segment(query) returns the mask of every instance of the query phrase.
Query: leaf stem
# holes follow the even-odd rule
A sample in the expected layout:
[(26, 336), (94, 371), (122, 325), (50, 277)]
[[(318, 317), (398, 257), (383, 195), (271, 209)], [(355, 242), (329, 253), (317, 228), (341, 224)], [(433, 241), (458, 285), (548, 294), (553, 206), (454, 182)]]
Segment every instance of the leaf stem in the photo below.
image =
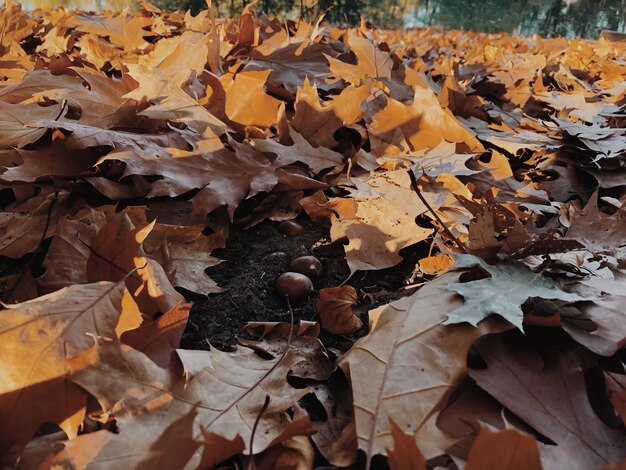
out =
[(464, 245), (451, 231), (443, 222), (436, 212), (428, 202), (423, 196), (418, 186), (416, 177), (412, 169), (408, 169), (407, 172), (411, 181), (412, 188), (418, 197), (424, 204), (431, 213), (435, 219), (443, 228), (450, 238), (454, 241), (457, 246), (463, 253), (468, 253)]

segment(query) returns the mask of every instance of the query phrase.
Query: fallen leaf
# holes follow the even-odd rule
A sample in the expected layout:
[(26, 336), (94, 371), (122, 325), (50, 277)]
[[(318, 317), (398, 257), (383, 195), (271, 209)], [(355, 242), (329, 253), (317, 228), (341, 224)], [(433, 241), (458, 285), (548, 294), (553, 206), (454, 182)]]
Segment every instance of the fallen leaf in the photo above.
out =
[(230, 130), (228, 126), (199, 104), (197, 100), (187, 94), (171, 80), (167, 76), (144, 65), (136, 64), (127, 64), (130, 76), (139, 83), (139, 87), (124, 96), (140, 101), (144, 98), (148, 99), (151, 104), (148, 108), (142, 111), (141, 115), (154, 119), (169, 119), (176, 122), (183, 122), (195, 130), (201, 133), (208, 129), (218, 136)]
[(158, 365), (164, 368), (169, 368), (172, 353), (180, 346), (180, 342), (188, 321), (191, 304), (181, 304), (174, 307), (155, 320), (143, 324), (138, 328), (126, 332), (121, 336), (121, 340), (135, 349), (142, 352)]
[(623, 235), (626, 229), (626, 207), (622, 206), (613, 216), (607, 217), (601, 216), (598, 209), (598, 195), (596, 191), (590, 199), (585, 208), (574, 216), (566, 233), (566, 237), (577, 241), (583, 245), (591, 252), (597, 254), (607, 254), (614, 257), (619, 261), (626, 259), (626, 248)]
[(291, 470), (308, 470), (314, 467), (314, 463), (315, 451), (308, 437), (302, 436), (297, 436), (286, 440), (277, 446), (266, 451), (258, 457), (253, 457), (255, 466), (260, 470), (290, 469)]
[(81, 389), (67, 381), (67, 361), (94, 347), (96, 335), (114, 338), (127, 329), (137, 327), (141, 320), (139, 312), (123, 283), (100, 282), (91, 284), (75, 285), (23, 303), (7, 305), (0, 318), (0, 368), (4, 379), (1, 386), (0, 415), (6, 426), (0, 433), (0, 445), (5, 453), (12, 445), (23, 446), (32, 437), (42, 424), (48, 422), (58, 424), (70, 438), (75, 438), (82, 424), (85, 413), (86, 396)]
[[(544, 466), (547, 470), (564, 466), (574, 469), (598, 468), (615, 463), (626, 456), (626, 451), (623, 445), (623, 433), (610, 428), (598, 419), (590, 405), (586, 390), (582, 369), (574, 353), (560, 354), (549, 346), (544, 347), (540, 357), (519, 334), (506, 338), (493, 336), (480, 343), (477, 350), (488, 366), (483, 370), (471, 369), (470, 374), (477, 384), (539, 432), (556, 443), (556, 448), (551, 445), (558, 467)], [(542, 367), (530, 367), (524, 361), (535, 356)]]
[(586, 300), (581, 296), (563, 291), (555, 281), (532, 272), (527, 266), (508, 257), (499, 257), (496, 265), (491, 265), (472, 255), (456, 255), (455, 270), (475, 267), (479, 267), (490, 276), (483, 279), (461, 283), (447, 284), (444, 289), (460, 294), (464, 299), (464, 305), (448, 313), (446, 324), (467, 322), (475, 326), (482, 320), (492, 314), (498, 314), (521, 330), (524, 315), (521, 306), (525, 301), (532, 297), (547, 299), (558, 299), (570, 302)]
[[(252, 352), (226, 353), (213, 349), (204, 353), (208, 365), (185, 380), (185, 374), (174, 366), (167, 370), (159, 367), (143, 354), (125, 345), (100, 341), (90, 355), (80, 357), (71, 363), (72, 380), (97, 397), (105, 412), (113, 412), (121, 432), (116, 434), (105, 430), (85, 435), (64, 443), (64, 450), (51, 459), (51, 463), (105, 462), (112, 458), (125, 466), (135, 466), (151, 457), (152, 449), (157, 449), (164, 433), (178, 422), (184, 421), (184, 432), (169, 433), (168, 444), (180, 447), (182, 464), (199, 465), (211, 467), (249, 446), (250, 432), (263, 404), (266, 395), (270, 394), (270, 403), (260, 420), (254, 442), (255, 449), (246, 449), (246, 453), (258, 453), (277, 441), (281, 442), (290, 437), (307, 433), (310, 425), (308, 417), (290, 418), (286, 412), (306, 391), (292, 388), (285, 379), (293, 359), (291, 355), (268, 361), (261, 359)], [(193, 452), (200, 444), (205, 447), (202, 455)]]
[(155, 222), (142, 227), (135, 228), (128, 215), (122, 214), (118, 220), (109, 222), (102, 227), (92, 242), (90, 248), (90, 254), (86, 264), (86, 276), (92, 282), (102, 280), (125, 281), (131, 293), (136, 300), (142, 313), (151, 316), (157, 313), (165, 313), (183, 300), (182, 296), (172, 287), (162, 266), (155, 261), (144, 256), (140, 245), (146, 238), (154, 226)]
[(237, 337), (239, 343), (252, 349), (273, 357), (277, 358), (289, 351), (298, 358), (293, 361), (291, 373), (296, 377), (321, 381), (328, 379), (332, 372), (333, 367), (325, 347), (318, 338), (320, 328), (317, 323), (301, 321), (295, 326), (290, 343), (289, 338), (292, 324), (282, 322), (278, 323), (270, 322), (250, 322), (243, 327), (244, 331), (254, 338)]
[(294, 144), (290, 146), (286, 146), (270, 139), (253, 139), (254, 146), (258, 151), (272, 153), (276, 154), (276, 158), (273, 163), (277, 166), (284, 166), (299, 161), (304, 163), (317, 173), (327, 168), (333, 168), (342, 163), (343, 159), (343, 155), (323, 147), (318, 148), (314, 147), (301, 135), (291, 128), (289, 128), (289, 134), (293, 140)]
[(405, 434), (400, 427), (397, 426), (393, 420), (390, 420), (391, 432), (394, 448), (387, 450), (389, 465), (391, 470), (426, 470), (427, 466), (426, 460), (416, 444), (414, 436)]
[(343, 79), (354, 85), (359, 85), (361, 81), (367, 78), (391, 78), (391, 74), (393, 63), (391, 56), (387, 53), (380, 50), (375, 42), (368, 38), (362, 37), (356, 30), (350, 29), (345, 37), (347, 44), (357, 57), (357, 65), (350, 64), (327, 56), (329, 63), (331, 73), (338, 79)]
[(370, 312), (370, 334), (358, 340), (339, 363), (349, 377), (352, 385), (357, 436), (360, 448), (365, 452), (368, 463), (375, 454), (383, 454), (392, 447), (390, 419), (406, 434), (412, 435), (426, 458), (440, 455), (454, 440), (438, 429), (434, 421), (450, 396), (466, 375), (466, 360), (469, 349), (476, 339), (486, 333), (498, 331), (507, 327), (491, 319), (474, 329), (468, 325), (444, 325), (445, 317), (461, 302), (456, 296), (441, 289), (446, 283), (458, 280), (458, 273), (446, 273), (423, 287), (411, 296)]
[(63, 107), (60, 105), (56, 105), (44, 107), (34, 103), (28, 104), (11, 104), (4, 101), (0, 100), (0, 147), (5, 148), (14, 147), (21, 148), (36, 141), (46, 133), (46, 126), (30, 126), (26, 124), (36, 120), (54, 120), (59, 118), (63, 112)]
[(485, 429), (481, 429), (470, 451), (465, 468), (469, 470), (479, 470), (487, 468), (498, 468), (510, 470), (541, 470), (542, 468), (537, 440), (531, 435), (512, 429), (491, 432)]
[(227, 73), (220, 78), (226, 94), (225, 109), (226, 114), (230, 120), (243, 126), (254, 126), (262, 128), (270, 127), (278, 122), (278, 113), (282, 103), (281, 101), (265, 93), (264, 89), (270, 70), (262, 71), (244, 71), (233, 74)]
[(319, 299), (316, 306), (316, 310), (321, 322), (323, 328), (333, 334), (347, 334), (352, 333), (359, 329), (363, 326), (361, 320), (357, 317), (352, 308), (357, 304), (357, 294), (353, 287), (349, 286), (340, 286), (342, 287), (326, 288), (319, 290)]
[(411, 188), (408, 173), (398, 170), (379, 175), (375, 175), (366, 180), (361, 191), (355, 191), (351, 199), (332, 199), (329, 205), (337, 214), (332, 216), (331, 237), (335, 240), (345, 237), (349, 238), (349, 244), (344, 247), (348, 265), (351, 271), (362, 270), (381, 269), (393, 266), (403, 261), (398, 252), (405, 247), (426, 239), (433, 231), (417, 226), (414, 219), (428, 210)]

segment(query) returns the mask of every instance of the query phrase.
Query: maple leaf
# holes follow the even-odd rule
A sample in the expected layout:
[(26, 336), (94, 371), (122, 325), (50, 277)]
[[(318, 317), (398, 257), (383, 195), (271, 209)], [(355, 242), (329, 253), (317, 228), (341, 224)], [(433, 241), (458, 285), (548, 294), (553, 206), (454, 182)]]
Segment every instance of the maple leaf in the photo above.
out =
[(498, 314), (521, 330), (524, 315), (521, 306), (528, 299), (534, 297), (549, 299), (557, 299), (569, 302), (588, 300), (576, 294), (564, 292), (555, 281), (535, 273), (526, 265), (506, 256), (499, 256), (496, 264), (491, 265), (476, 256), (463, 254), (456, 256), (455, 264), (452, 269), (464, 269), (478, 267), (490, 276), (483, 279), (461, 283), (448, 284), (443, 288), (460, 294), (464, 299), (464, 304), (448, 314), (446, 324), (467, 322), (475, 326), (482, 320), (492, 314)]
[[(427, 150), (423, 155), (417, 154), (409, 154), (405, 156), (413, 162), (412, 168), (418, 177), (424, 174), (433, 179), (443, 174), (449, 174), (457, 176), (466, 176), (473, 175), (480, 172), (481, 170), (472, 169), (467, 166), (468, 162), (479, 154), (458, 154), (456, 151), (456, 144), (443, 140), (436, 147)], [(401, 155), (397, 157), (403, 157), (406, 155)]]
[(163, 39), (157, 42), (155, 48), (148, 54), (141, 56), (139, 63), (143, 65), (157, 69), (177, 86), (183, 88), (185, 84), (203, 71), (206, 63), (209, 50), (208, 44), (211, 40), (210, 35), (206, 35), (192, 31), (185, 31), (181, 35)]
[(152, 175), (161, 177), (149, 186), (148, 197), (167, 196), (172, 197), (182, 195), (191, 191), (200, 189), (192, 199), (196, 213), (201, 215), (201, 220), (209, 213), (221, 206), (226, 206), (231, 219), (238, 205), (246, 196), (251, 197), (263, 191), (268, 192), (274, 188), (279, 180), (276, 170), (265, 156), (248, 145), (231, 142), (234, 152), (225, 149), (209, 154), (201, 154), (181, 152), (177, 156), (156, 155), (143, 152), (139, 153), (128, 150), (112, 152), (100, 160), (101, 164), (109, 160), (116, 160), (125, 164), (124, 175)]
[(315, 146), (322, 146), (331, 147), (335, 146), (337, 142), (334, 137), (334, 133), (345, 124), (339, 117), (336, 112), (335, 108), (327, 103), (320, 102), (317, 86), (311, 85), (308, 78), (305, 78), (304, 83), (297, 90), (295, 104), (294, 102), (295, 113), (290, 123), (291, 127), (297, 131), (305, 138)]
[(245, 71), (234, 74), (230, 73), (223, 75), (220, 79), (226, 93), (225, 108), (225, 113), (230, 120), (243, 126), (256, 126), (262, 128), (270, 127), (278, 122), (279, 107), (283, 106), (281, 101), (266, 94), (264, 89), (270, 70), (262, 71)]
[(320, 289), (320, 297), (316, 306), (316, 310), (319, 316), (324, 329), (334, 334), (348, 334), (360, 329), (363, 325), (361, 321), (355, 314), (352, 308), (357, 302), (357, 294), (353, 287), (349, 286), (343, 286), (339, 287)]
[[(344, 246), (348, 265), (352, 271), (388, 268), (402, 262), (402, 257), (398, 254), (402, 248), (424, 240), (432, 233), (432, 229), (418, 227), (415, 221), (417, 217), (431, 212), (413, 190), (408, 173), (403, 170), (393, 170), (350, 179), (357, 189), (350, 190), (352, 198), (333, 198), (327, 206), (337, 214), (332, 215), (331, 237), (335, 240), (347, 237), (350, 242)], [(465, 218), (469, 221), (468, 213), (458, 202), (450, 189), (445, 186), (450, 186), (457, 192), (468, 191), (461, 183), (452, 177), (445, 178), (441, 181), (425, 182), (422, 194), (450, 230), (458, 232), (466, 231), (462, 223)]]
[(100, 230), (91, 243), (89, 257), (86, 263), (86, 277), (92, 282), (102, 280), (125, 281), (143, 313), (151, 316), (155, 314), (168, 311), (183, 300), (182, 296), (172, 287), (162, 266), (152, 259), (145, 257), (141, 245), (155, 225), (155, 221), (144, 226), (135, 227), (128, 215), (121, 214), (117, 219), (106, 223)]
[(0, 182), (11, 183), (19, 182), (23, 183), (48, 182), (55, 178), (66, 179), (71, 179), (81, 175), (88, 175), (98, 160), (97, 156), (92, 153), (81, 150), (69, 151), (63, 141), (59, 139), (54, 141), (51, 145), (35, 150), (17, 149), (10, 151), (15, 157), (15, 166), (7, 166), (0, 176)]
[(254, 148), (262, 152), (275, 153), (277, 156), (273, 163), (277, 166), (284, 166), (299, 161), (305, 163), (316, 173), (328, 168), (335, 167), (343, 162), (343, 157), (341, 154), (324, 147), (317, 148), (312, 146), (303, 136), (290, 127), (289, 134), (295, 144), (289, 146), (285, 146), (277, 142), (270, 139), (253, 139)]
[(429, 148), (434, 148), (444, 140), (451, 142), (466, 144), (470, 150), (483, 151), (483, 147), (474, 135), (456, 119), (454, 115), (447, 109), (442, 108), (432, 90), (424, 83), (417, 83), (413, 88), (414, 94), (412, 104), (408, 105), (392, 98), (386, 98), (386, 106), (371, 116), (367, 126), (369, 132), (388, 143), (392, 142), (398, 129), (414, 150)]
[(30, 126), (25, 124), (34, 120), (53, 120), (58, 118), (63, 112), (63, 108), (60, 104), (46, 107), (35, 104), (13, 104), (0, 100), (0, 148), (14, 147), (21, 148), (38, 140), (46, 131), (46, 126)]
[(183, 122), (193, 129), (201, 133), (209, 129), (218, 136), (230, 130), (227, 125), (198, 103), (198, 101), (186, 93), (169, 78), (159, 71), (140, 64), (127, 64), (129, 75), (139, 83), (139, 87), (124, 96), (140, 101), (144, 98), (149, 100), (150, 106), (139, 114), (154, 119), (168, 119), (175, 122)]
[(391, 78), (391, 74), (393, 63), (390, 54), (379, 49), (377, 44), (373, 41), (360, 35), (357, 30), (351, 29), (346, 36), (346, 40), (347, 44), (356, 56), (358, 64), (354, 65), (341, 61), (329, 56), (326, 56), (330, 66), (331, 73), (338, 79), (343, 79), (354, 85), (359, 85), (364, 78)]
[[(97, 71), (86, 67), (73, 67), (62, 75), (54, 75), (48, 70), (35, 70), (27, 73), (20, 82), (0, 89), (0, 99), (9, 103), (27, 103), (31, 101), (43, 103), (47, 100), (59, 103), (66, 101), (70, 109), (74, 109), (80, 114), (79, 123), (86, 125), (105, 128), (123, 125), (136, 119), (134, 112), (136, 107), (122, 96), (131, 91), (134, 86), (133, 80), (126, 76), (119, 80), (112, 79)], [(39, 119), (32, 116), (32, 120)]]
[(137, 327), (141, 321), (140, 313), (123, 283), (103, 282), (71, 286), (47, 295), (19, 304), (7, 305), (0, 318), (0, 369), (3, 379), (0, 389), (0, 417), (7, 426), (0, 431), (0, 447), (5, 451), (13, 445), (22, 446), (30, 439), (41, 425), (47, 422), (57, 423), (65, 432), (69, 438), (75, 438), (85, 415), (86, 396), (79, 388), (66, 382), (68, 372), (66, 361), (93, 347), (95, 343), (93, 336), (98, 335), (114, 338), (129, 329)]
[[(549, 346), (543, 348), (540, 357), (528, 341), (516, 334), (505, 338), (495, 335), (478, 344), (477, 350), (487, 364), (486, 369), (470, 369), (470, 375), (477, 384), (540, 433), (555, 442), (556, 446), (542, 447), (542, 462), (545, 469), (556, 469), (565, 466), (574, 469), (600, 468), (617, 462), (626, 456), (626, 451), (623, 445), (623, 433), (607, 426), (599, 420), (591, 406), (587, 395), (583, 371), (575, 353), (561, 354)], [(540, 367), (530, 367), (524, 362), (530, 360), (539, 362)]]
[(150, 35), (150, 32), (144, 29), (153, 23), (152, 18), (123, 14), (112, 16), (97, 14), (90, 14), (77, 12), (64, 18), (61, 24), (63, 27), (109, 38), (110, 42), (127, 50), (142, 49), (150, 44), (144, 40), (144, 36)]
[(8, 52), (12, 52), (17, 55), (25, 53), (20, 44), (25, 38), (32, 34), (36, 22), (31, 18), (29, 13), (22, 11), (22, 5), (11, 1), (4, 2), (0, 12), (0, 30), (4, 31), (0, 39), (0, 54), (4, 55)]
[(172, 356), (172, 352), (178, 348), (184, 331), (188, 321), (191, 304), (179, 304), (153, 321), (144, 323), (139, 327), (124, 333), (121, 337), (122, 341), (137, 350), (142, 352), (158, 365), (164, 368), (169, 367)]
[(202, 295), (220, 293), (226, 291), (204, 273), (206, 268), (219, 264), (221, 260), (211, 255), (212, 251), (218, 248), (223, 248), (225, 244), (223, 233), (218, 233), (208, 238), (201, 233), (206, 227), (198, 225), (185, 227), (161, 224), (156, 224), (154, 229), (143, 244), (144, 249), (149, 256), (161, 264), (174, 286), (182, 287), (188, 290)]
[(439, 454), (451, 444), (451, 439), (436, 427), (434, 420), (450, 395), (466, 375), (466, 359), (469, 349), (476, 339), (487, 332), (494, 332), (506, 327), (493, 319), (474, 328), (464, 325), (447, 325), (443, 323), (448, 313), (461, 303), (454, 294), (442, 292), (441, 287), (447, 283), (458, 279), (458, 273), (447, 273), (426, 285), (411, 296), (370, 312), (370, 334), (358, 340), (350, 350), (340, 361), (340, 365), (351, 379), (357, 435), (360, 449), (364, 450), (368, 463), (375, 454), (382, 453), (392, 446), (389, 419), (393, 420), (404, 432), (413, 435), (426, 458)]
[(600, 163), (606, 163), (604, 160), (622, 157), (626, 152), (626, 143), (624, 137), (626, 134), (626, 130), (618, 128), (608, 127), (602, 127), (597, 124), (590, 126), (585, 125), (582, 123), (574, 123), (568, 120), (557, 120), (558, 130), (563, 136), (563, 140), (572, 139), (576, 150), (587, 150), (596, 156), (591, 161), (596, 165)]
[(292, 366), (291, 373), (296, 377), (320, 381), (327, 380), (330, 376), (333, 370), (328, 354), (322, 342), (318, 339), (320, 328), (316, 322), (300, 321), (293, 332), (290, 343), (289, 339), (291, 324), (283, 322), (249, 322), (242, 329), (255, 339), (249, 339), (238, 337), (238, 341), (245, 346), (276, 358), (283, 354), (288, 350), (297, 357)]
[(596, 191), (583, 210), (575, 214), (566, 233), (566, 237), (577, 241), (583, 245), (591, 252), (597, 254), (604, 254), (615, 257), (619, 263), (626, 258), (626, 244), (624, 240), (624, 234), (626, 230), (626, 206), (622, 206), (613, 216), (607, 217), (601, 216), (598, 207), (598, 194)]
[[(97, 397), (104, 411), (113, 414), (119, 426), (119, 433), (115, 434), (105, 430), (85, 435), (64, 443), (64, 449), (49, 460), (53, 463), (106, 462), (112, 459), (124, 467), (135, 467), (149, 458), (167, 430), (186, 416), (184, 432), (168, 433), (168, 446), (194, 450), (177, 455), (177, 466), (182, 466), (189, 461), (192, 466), (212, 467), (221, 461), (244, 450), (248, 453), (258, 453), (270, 445), (275, 439), (284, 440), (293, 435), (307, 434), (310, 424), (308, 418), (297, 413), (293, 419), (285, 413), (307, 391), (292, 388), (285, 379), (294, 358), (291, 354), (274, 360), (263, 360), (250, 351), (231, 354), (214, 349), (202, 353), (204, 366), (186, 379), (184, 372), (177, 367), (162, 369), (140, 352), (111, 341), (99, 341), (96, 348), (90, 353), (71, 362), (72, 380)], [(271, 400), (258, 424), (258, 430), (254, 440), (255, 448), (249, 449), (249, 436), (267, 394)], [(194, 451), (201, 445), (205, 447), (203, 454)], [(86, 369), (80, 365), (90, 364)]]
[(65, 146), (70, 150), (91, 147), (98, 147), (127, 148), (140, 151), (149, 151), (157, 154), (163, 152), (163, 148), (167, 147), (185, 149), (188, 143), (177, 133), (171, 132), (160, 135), (151, 135), (104, 129), (66, 121), (61, 122), (49, 120), (34, 120), (24, 124), (24, 128), (39, 129), (61, 129), (71, 132), (70, 136), (64, 139)]
[(265, 41), (261, 46), (254, 49), (250, 54), (250, 59), (246, 64), (246, 70), (271, 70), (267, 81), (277, 87), (284, 86), (287, 91), (295, 94), (298, 87), (309, 82), (321, 89), (328, 90), (338, 87), (326, 82), (330, 71), (326, 57), (335, 57), (346, 50), (338, 43), (324, 44), (312, 43), (305, 39), (299, 41), (286, 35), (288, 43), (271, 51), (267, 50), (269, 41)]

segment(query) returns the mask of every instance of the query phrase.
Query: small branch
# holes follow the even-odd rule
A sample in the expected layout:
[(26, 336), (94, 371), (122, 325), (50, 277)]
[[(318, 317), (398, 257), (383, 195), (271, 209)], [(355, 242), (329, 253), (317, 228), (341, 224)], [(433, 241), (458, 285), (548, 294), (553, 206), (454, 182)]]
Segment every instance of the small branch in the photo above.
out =
[(423, 196), (418, 186), (416, 177), (412, 169), (406, 170), (410, 178), (412, 187), (412, 188), (418, 197), (424, 204), (431, 213), (435, 219), (443, 228), (448, 235), (455, 243), (458, 247), (463, 253), (468, 253), (464, 245), (450, 230), (443, 222), (431, 206)]
[[(256, 418), (255, 422), (253, 426), (249, 444), (250, 450), (250, 460), (248, 466), (248, 470), (256, 470), (256, 466), (254, 462), (253, 445), (256, 432), (258, 425), (270, 402), (270, 396), (266, 395), (264, 403)], [(290, 315), (290, 328), (286, 346), (280, 358), (272, 368), (272, 370), (279, 364), (281, 363), (288, 353), (293, 339), (295, 327), (294, 322), (294, 314), (289, 299), (288, 295), (285, 295), (285, 299)]]

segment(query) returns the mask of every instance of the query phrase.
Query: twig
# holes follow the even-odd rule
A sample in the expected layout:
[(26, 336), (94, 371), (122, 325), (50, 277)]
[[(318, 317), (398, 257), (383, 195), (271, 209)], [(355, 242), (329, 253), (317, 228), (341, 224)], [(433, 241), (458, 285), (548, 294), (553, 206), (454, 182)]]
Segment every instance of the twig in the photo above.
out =
[(290, 348), (293, 339), (293, 335), (295, 330), (294, 319), (294, 315), (292, 307), (289, 300), (289, 296), (285, 293), (285, 299), (290, 315), (290, 329), (285, 350), (280, 358), (279, 363), (286, 357), (286, 355)]
[[(266, 395), (264, 403), (259, 412), (255, 420), (252, 430), (249, 443), (250, 451), (250, 460), (248, 466), (248, 470), (256, 470), (256, 466), (254, 462), (253, 446), (254, 440), (258, 425), (262, 416), (269, 406), (270, 400), (270, 396)], [(276, 365), (278, 365), (286, 356), (289, 351), (292, 341), (294, 333), (294, 314), (289, 299), (288, 295), (285, 295), (285, 299), (290, 315), (290, 328), (286, 347)]]
[(443, 222), (431, 206), (423, 196), (417, 184), (417, 181), (414, 173), (412, 169), (408, 169), (407, 172), (410, 178), (412, 187), (414, 191), (418, 197), (424, 204), (431, 213), (435, 219), (443, 228), (448, 235), (455, 243), (458, 247), (463, 253), (468, 253), (464, 245), (450, 230)]

